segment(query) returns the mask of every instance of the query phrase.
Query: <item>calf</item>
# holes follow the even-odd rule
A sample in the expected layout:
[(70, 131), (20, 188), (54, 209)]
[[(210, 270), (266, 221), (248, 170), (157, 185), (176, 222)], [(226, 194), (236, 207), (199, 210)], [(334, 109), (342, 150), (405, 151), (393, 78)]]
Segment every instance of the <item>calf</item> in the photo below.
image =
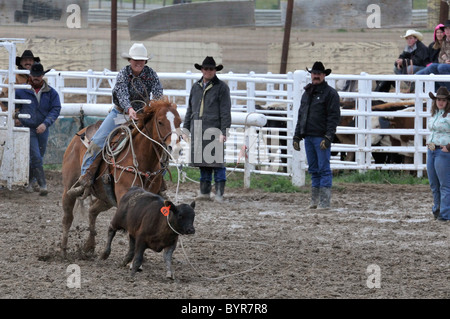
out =
[(195, 230), (193, 225), (195, 214), (194, 210), (195, 206), (195, 201), (189, 205), (185, 204), (175, 205), (171, 202), (164, 199), (158, 195), (148, 192), (139, 187), (132, 187), (122, 198), (116, 212), (109, 226), (107, 244), (103, 253), (100, 259), (107, 259), (111, 251), (111, 243), (117, 231), (122, 230), (127, 231), (129, 235), (129, 250), (123, 262), (124, 266), (133, 261), (131, 267), (133, 276), (141, 265), (143, 260), (144, 251), (149, 248), (157, 252), (164, 250), (163, 255), (167, 271), (166, 277), (174, 279), (172, 264), (172, 255), (176, 247), (179, 234), (194, 234)]

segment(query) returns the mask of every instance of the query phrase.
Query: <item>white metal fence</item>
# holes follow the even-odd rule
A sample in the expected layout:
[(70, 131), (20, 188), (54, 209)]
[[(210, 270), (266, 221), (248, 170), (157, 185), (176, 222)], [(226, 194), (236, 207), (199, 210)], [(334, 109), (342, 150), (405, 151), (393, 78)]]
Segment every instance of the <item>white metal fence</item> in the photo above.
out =
[[(423, 125), (423, 119), (429, 116), (431, 102), (428, 98), (428, 92), (435, 92), (435, 81), (450, 82), (450, 76), (419, 75), (373, 75), (362, 73), (358, 75), (330, 75), (325, 79), (334, 88), (339, 81), (352, 80), (357, 81), (358, 87), (356, 92), (339, 92), (341, 98), (350, 98), (356, 101), (356, 110), (342, 110), (342, 116), (355, 116), (356, 128), (338, 127), (337, 134), (355, 134), (355, 144), (332, 144), (332, 151), (343, 152), (356, 152), (355, 161), (345, 162), (336, 158), (332, 158), (332, 169), (353, 169), (362, 171), (374, 169), (391, 170), (416, 170), (419, 177), (427, 167), (422, 155), (427, 152), (424, 139), (429, 132)], [(219, 78), (227, 82), (231, 89), (232, 109), (234, 115), (245, 114), (238, 122), (234, 121), (231, 137), (226, 144), (226, 163), (246, 163), (244, 168), (229, 167), (246, 172), (246, 186), (250, 184), (250, 173), (275, 174), (291, 176), (294, 185), (304, 185), (307, 165), (303, 147), (301, 153), (292, 149), (292, 139), (303, 89), (310, 80), (309, 73), (301, 70), (284, 75), (274, 74), (256, 74), (252, 72), (248, 74), (218, 74)], [(106, 70), (102, 72), (69, 72), (53, 70), (46, 74), (50, 84), (59, 92), (63, 105), (62, 116), (78, 116), (82, 109), (85, 115), (104, 116), (111, 107), (111, 92), (117, 73)], [(372, 112), (371, 104), (375, 98), (391, 102), (403, 100), (414, 100), (415, 112), (396, 112), (395, 117), (414, 117), (415, 128), (399, 129), (373, 129), (370, 124), (373, 116), (393, 116), (392, 112)], [(200, 73), (162, 73), (158, 74), (165, 87), (164, 93), (178, 103), (180, 113), (183, 118), (191, 86), (200, 77)], [(414, 139), (410, 146), (371, 146), (370, 136), (375, 134), (390, 135), (413, 135)], [(413, 164), (374, 164), (371, 152), (396, 152), (413, 154)], [(381, 80), (396, 81), (396, 91), (389, 93), (373, 92), (374, 83)], [(415, 93), (401, 93), (401, 84), (410, 81), (415, 83)], [(83, 95), (85, 100), (81, 103), (67, 103), (66, 99), (71, 95)], [(263, 114), (268, 121), (277, 120), (276, 127), (259, 128), (265, 120), (257, 114)], [(273, 104), (277, 104), (283, 106), (273, 110), (261, 109), (256, 105), (267, 106)], [(108, 102), (99, 103), (100, 97), (108, 97)], [(251, 122), (245, 121), (255, 115)], [(271, 144), (268, 143), (268, 138), (272, 138)], [(422, 108), (426, 101), (426, 110)], [(282, 128), (279, 123), (285, 123)], [(74, 85), (68, 85), (74, 81)]]

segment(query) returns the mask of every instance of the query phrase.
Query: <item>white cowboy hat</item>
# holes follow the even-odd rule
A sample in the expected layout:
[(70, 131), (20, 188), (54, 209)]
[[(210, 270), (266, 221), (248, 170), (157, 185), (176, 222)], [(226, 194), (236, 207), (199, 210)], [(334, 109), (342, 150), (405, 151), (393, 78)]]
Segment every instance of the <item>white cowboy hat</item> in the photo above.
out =
[(420, 32), (413, 30), (407, 30), (405, 35), (404, 35), (400, 37), (405, 38), (411, 36), (417, 37), (416, 38), (420, 41), (422, 41), (423, 37), (423, 36)]
[(141, 60), (146, 60), (146, 61), (151, 59), (151, 57), (148, 57), (147, 49), (145, 47), (142, 43), (134, 43), (130, 48), (128, 53), (122, 53), (121, 56), (126, 59)]

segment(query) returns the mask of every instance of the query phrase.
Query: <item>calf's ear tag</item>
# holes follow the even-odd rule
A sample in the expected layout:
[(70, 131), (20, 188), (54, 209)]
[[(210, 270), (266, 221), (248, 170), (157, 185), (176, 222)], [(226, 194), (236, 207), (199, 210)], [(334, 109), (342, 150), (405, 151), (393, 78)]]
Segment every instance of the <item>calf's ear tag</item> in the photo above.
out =
[(168, 215), (170, 211), (170, 207), (172, 206), (169, 205), (167, 206), (163, 206), (160, 211), (161, 211), (161, 213), (165, 216), (167, 216)]

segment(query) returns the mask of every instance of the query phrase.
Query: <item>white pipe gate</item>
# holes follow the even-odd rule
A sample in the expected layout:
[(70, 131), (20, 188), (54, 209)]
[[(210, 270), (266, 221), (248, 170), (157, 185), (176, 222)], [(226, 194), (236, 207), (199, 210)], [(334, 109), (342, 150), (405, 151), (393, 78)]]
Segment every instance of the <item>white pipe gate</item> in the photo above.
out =
[(9, 190), (14, 185), (26, 185), (28, 182), (29, 168), (29, 128), (14, 127), (14, 106), (16, 103), (29, 104), (30, 100), (15, 100), (15, 89), (20, 88), (30, 88), (30, 85), (23, 85), (15, 84), (16, 80), (16, 74), (29, 74), (29, 70), (15, 70), (16, 52), (16, 43), (25, 43), (24, 39), (6, 39), (0, 38), (0, 49), (5, 47), (9, 56), (9, 69), (6, 71), (0, 71), (1, 77), (9, 80), (8, 84), (4, 84), (4, 80), (0, 82), (0, 89), (4, 88), (8, 88), (8, 97), (1, 97), (0, 102), (8, 102), (8, 109), (4, 113), (0, 108), (0, 186), (5, 185)]
[[(428, 117), (431, 104), (428, 98), (428, 92), (434, 92), (434, 81), (450, 82), (450, 75), (371, 75), (362, 73), (358, 75), (330, 75), (325, 79), (333, 88), (339, 80), (353, 80), (358, 82), (358, 92), (338, 92), (341, 98), (352, 98), (356, 100), (356, 110), (342, 110), (341, 114), (355, 116), (356, 128), (338, 127), (337, 134), (355, 134), (357, 143), (348, 145), (340, 144), (332, 144), (332, 151), (354, 151), (356, 155), (354, 163), (332, 159), (331, 169), (354, 169), (362, 172), (373, 169), (394, 170), (416, 170), (419, 177), (427, 167), (421, 156), (427, 151), (423, 139), (429, 132), (422, 124), (423, 117)], [(248, 74), (218, 74), (219, 78), (227, 82), (231, 90), (233, 123), (231, 136), (226, 143), (226, 163), (245, 163), (244, 168), (227, 167), (231, 170), (245, 171), (245, 186), (250, 186), (250, 173), (271, 174), (290, 176), (294, 185), (301, 186), (305, 184), (305, 174), (307, 164), (303, 146), (300, 152), (293, 151), (292, 139), (303, 89), (310, 80), (309, 72), (304, 71), (296, 71), (285, 75), (273, 74), (256, 74), (252, 72)], [(105, 116), (112, 106), (111, 92), (118, 72), (105, 71), (101, 72), (53, 71), (46, 74), (49, 84), (59, 92), (62, 105), (61, 116), (79, 116), (81, 111), (86, 115)], [(414, 112), (395, 112), (395, 117), (414, 117), (416, 126), (412, 129), (372, 129), (370, 125), (372, 116), (393, 116), (393, 112), (371, 112), (372, 99), (380, 99), (391, 102), (405, 100), (413, 100), (416, 107)], [(201, 73), (157, 73), (165, 88), (163, 93), (178, 104), (180, 115), (184, 116), (191, 87), (200, 77)], [(414, 135), (414, 145), (399, 147), (376, 147), (371, 145), (369, 137), (374, 134), (389, 134)], [(374, 164), (370, 152), (405, 152), (414, 154), (413, 164)], [(388, 80), (396, 82), (396, 91), (391, 93), (372, 92), (374, 81)], [(400, 84), (404, 81), (411, 81), (415, 83), (416, 93), (408, 94), (400, 92)], [(286, 128), (262, 128), (266, 120), (286, 121)], [(86, 103), (64, 103), (67, 95), (84, 95)], [(256, 108), (258, 104), (266, 105), (279, 104), (285, 106), (283, 110), (263, 110)], [(103, 96), (109, 99), (109, 103), (98, 103), (98, 99)], [(274, 138), (273, 144), (267, 145), (267, 138)], [(427, 101), (427, 109), (423, 111), (423, 101)], [(286, 146), (279, 145), (285, 140)], [(286, 172), (279, 171), (282, 167)], [(287, 163), (281, 163), (284, 158)]]

